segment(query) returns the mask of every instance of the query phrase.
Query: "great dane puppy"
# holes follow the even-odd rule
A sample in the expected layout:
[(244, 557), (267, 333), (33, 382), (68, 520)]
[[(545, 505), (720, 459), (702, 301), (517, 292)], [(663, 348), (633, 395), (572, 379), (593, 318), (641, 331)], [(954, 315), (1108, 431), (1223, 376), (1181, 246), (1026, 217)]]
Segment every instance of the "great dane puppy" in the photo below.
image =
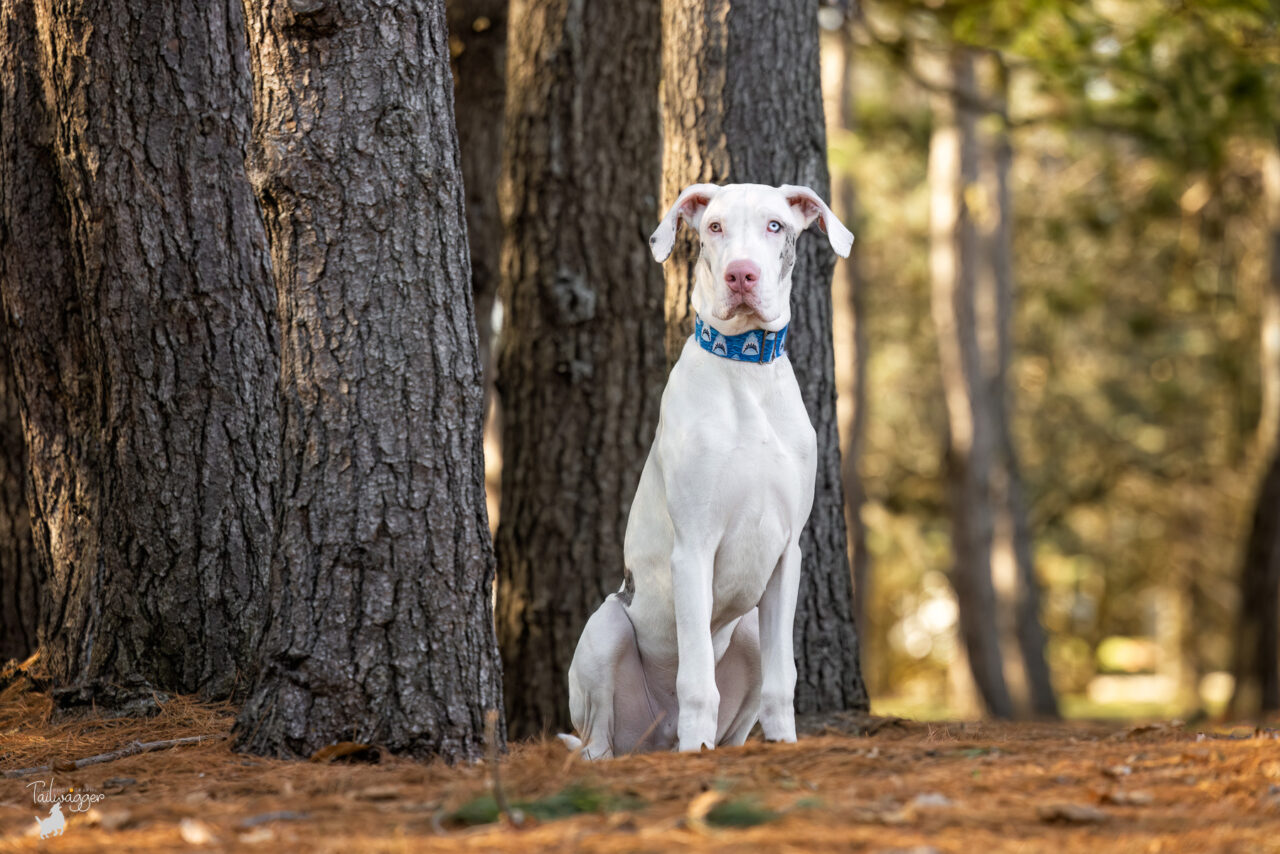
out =
[(795, 741), (793, 630), (801, 557), (798, 543), (814, 499), (816, 442), (785, 347), (790, 314), (791, 277), (799, 234), (817, 219), (838, 255), (847, 257), (854, 237), (813, 190), (799, 186), (696, 184), (683, 191), (650, 238), (651, 252), (660, 264), (670, 256), (680, 220), (695, 228), (702, 244), (691, 298), (696, 327), (671, 372), (662, 399), (659, 425), (632, 504), (625, 536), (623, 584), (588, 620), (569, 670), (570, 710), (577, 735), (561, 735), (563, 741), (589, 758), (676, 747), (683, 751), (743, 743), (758, 719), (767, 740)]

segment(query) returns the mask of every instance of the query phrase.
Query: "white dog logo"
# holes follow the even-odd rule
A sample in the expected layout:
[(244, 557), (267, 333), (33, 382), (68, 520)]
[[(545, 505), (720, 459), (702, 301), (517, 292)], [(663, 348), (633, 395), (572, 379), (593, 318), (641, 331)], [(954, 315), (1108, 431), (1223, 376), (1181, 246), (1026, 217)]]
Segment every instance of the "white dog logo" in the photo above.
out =
[(49, 816), (45, 818), (36, 817), (40, 833), (40, 838), (44, 839), (50, 836), (59, 836), (63, 834), (66, 824), (62, 811), (62, 806), (61, 802), (55, 802), (51, 807)]

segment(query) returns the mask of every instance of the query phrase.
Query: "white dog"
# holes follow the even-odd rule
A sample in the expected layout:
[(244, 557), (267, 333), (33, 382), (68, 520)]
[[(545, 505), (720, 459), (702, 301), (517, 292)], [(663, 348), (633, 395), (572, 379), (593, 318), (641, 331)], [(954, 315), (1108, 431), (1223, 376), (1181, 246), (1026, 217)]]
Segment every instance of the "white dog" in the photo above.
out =
[(51, 807), (49, 816), (45, 818), (36, 817), (39, 829), (39, 838), (44, 839), (50, 836), (61, 836), (65, 830), (66, 822), (62, 812), (62, 806), (61, 802), (55, 802)]
[(578, 736), (561, 735), (566, 744), (593, 759), (639, 750), (697, 750), (722, 744), (741, 745), (758, 719), (768, 740), (795, 741), (792, 627), (800, 569), (799, 539), (812, 507), (817, 445), (785, 347), (790, 311), (791, 275), (799, 232), (818, 219), (838, 255), (847, 256), (854, 238), (812, 189), (796, 186), (698, 184), (685, 188), (650, 239), (652, 253), (660, 264), (670, 255), (680, 219), (697, 229), (701, 244), (691, 302), (697, 316), (695, 331), (672, 370), (662, 400), (659, 425), (630, 512), (624, 545), (625, 572), (622, 588), (607, 598), (585, 626), (569, 671), (570, 711)]

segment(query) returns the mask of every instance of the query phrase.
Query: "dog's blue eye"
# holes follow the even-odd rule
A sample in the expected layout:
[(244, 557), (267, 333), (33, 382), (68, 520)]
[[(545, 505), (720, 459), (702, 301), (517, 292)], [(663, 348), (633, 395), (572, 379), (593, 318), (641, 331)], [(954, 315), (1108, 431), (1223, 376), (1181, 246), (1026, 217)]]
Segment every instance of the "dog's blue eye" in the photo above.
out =
[(768, 231), (775, 233), (782, 231), (782, 225), (778, 220), (773, 220), (768, 223), (767, 227)]

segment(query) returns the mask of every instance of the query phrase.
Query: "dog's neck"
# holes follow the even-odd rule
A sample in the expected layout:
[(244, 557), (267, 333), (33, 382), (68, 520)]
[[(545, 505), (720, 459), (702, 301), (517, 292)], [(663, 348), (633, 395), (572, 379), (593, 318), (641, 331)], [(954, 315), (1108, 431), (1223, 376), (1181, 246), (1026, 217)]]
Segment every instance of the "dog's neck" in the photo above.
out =
[(758, 364), (768, 364), (785, 355), (785, 341), (790, 324), (775, 332), (762, 329), (754, 329), (732, 336), (724, 334), (702, 320), (700, 315), (695, 314), (694, 338), (703, 349), (714, 355), (734, 361)]

